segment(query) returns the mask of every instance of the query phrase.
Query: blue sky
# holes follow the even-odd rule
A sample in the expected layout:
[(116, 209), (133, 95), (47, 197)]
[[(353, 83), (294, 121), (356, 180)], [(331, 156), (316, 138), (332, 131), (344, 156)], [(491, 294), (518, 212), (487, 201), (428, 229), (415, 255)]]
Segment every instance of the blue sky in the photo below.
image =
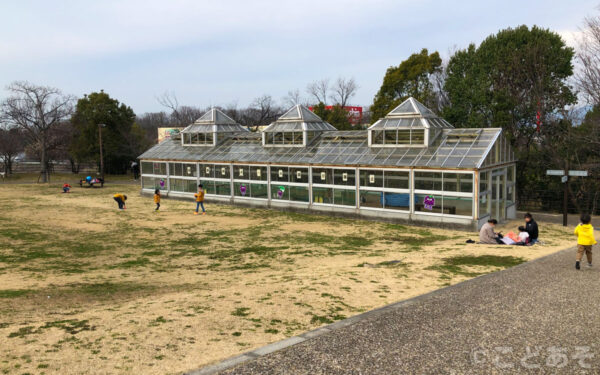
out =
[(472, 42), (478, 43), (488, 35), (504, 27), (535, 24), (559, 32), (571, 46), (584, 16), (597, 12), (600, 0), (536, 1), (427, 1), (381, 0), (359, 1), (317, 0), (298, 1), (158, 0), (50, 1), (22, 0), (0, 2), (0, 99), (6, 95), (5, 86), (15, 80), (27, 80), (38, 84), (51, 85), (78, 96), (101, 89), (130, 106), (138, 113), (163, 110), (155, 98), (167, 91), (175, 93), (181, 104), (200, 106), (236, 104), (243, 107), (260, 95), (269, 94), (279, 101), (289, 90), (300, 89), (304, 95), (307, 83), (324, 78), (354, 77), (360, 87), (352, 104), (369, 105), (380, 85), (386, 70), (422, 48), (439, 51), (445, 57), (455, 48), (463, 48)]

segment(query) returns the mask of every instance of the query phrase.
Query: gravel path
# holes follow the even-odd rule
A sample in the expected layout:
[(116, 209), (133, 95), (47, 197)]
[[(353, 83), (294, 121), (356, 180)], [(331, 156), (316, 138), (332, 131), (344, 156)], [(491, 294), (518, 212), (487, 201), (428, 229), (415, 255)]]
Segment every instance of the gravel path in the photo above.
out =
[(487, 275), (361, 316), (353, 324), (331, 330), (319, 336), (243, 363), (218, 374), (312, 374), (591, 374), (600, 374), (600, 263), (592, 269), (574, 270), (575, 249), (569, 249), (504, 271)]

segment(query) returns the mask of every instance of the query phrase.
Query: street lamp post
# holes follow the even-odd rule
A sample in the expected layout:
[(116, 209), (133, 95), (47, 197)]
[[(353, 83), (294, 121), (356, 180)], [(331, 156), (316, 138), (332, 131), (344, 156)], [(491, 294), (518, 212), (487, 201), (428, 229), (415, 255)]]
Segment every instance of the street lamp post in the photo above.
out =
[(104, 182), (104, 164), (103, 155), (102, 136), (102, 128), (106, 126), (105, 124), (98, 124), (99, 136), (100, 159), (100, 169), (102, 182)]

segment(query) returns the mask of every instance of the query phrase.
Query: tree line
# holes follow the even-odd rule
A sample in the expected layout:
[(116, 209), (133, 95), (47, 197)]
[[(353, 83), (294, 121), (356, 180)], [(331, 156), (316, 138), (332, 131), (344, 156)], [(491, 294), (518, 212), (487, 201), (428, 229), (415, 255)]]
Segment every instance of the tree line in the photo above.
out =
[[(68, 160), (74, 173), (78, 173), (81, 163), (99, 163), (100, 148), (99, 138), (102, 133), (105, 171), (110, 174), (126, 174), (131, 161), (156, 142), (158, 127), (184, 127), (192, 123), (210, 108), (180, 105), (175, 93), (166, 93), (157, 98), (158, 103), (164, 107), (164, 111), (136, 115), (131, 108), (103, 91), (90, 93), (79, 99), (63, 93), (60, 89), (33, 84), (25, 81), (16, 81), (7, 87), (10, 96), (0, 102), (0, 157), (5, 172), (12, 174), (14, 161), (22, 152), (41, 162), (41, 181), (48, 182), (53, 160)], [(292, 90), (278, 103), (269, 95), (263, 95), (253, 100), (248, 107), (239, 108), (234, 104), (220, 108), (239, 123), (255, 130), (261, 125), (267, 125), (279, 117), (292, 105), (316, 102), (315, 110), (325, 120), (342, 130), (352, 127), (343, 108), (356, 93), (358, 86), (353, 78), (348, 79), (339, 77), (332, 85), (325, 79), (306, 85), (307, 98), (303, 97), (298, 90)], [(325, 103), (334, 103), (332, 109), (325, 109)]]
[[(600, 14), (584, 18), (577, 49), (568, 47), (559, 34), (548, 29), (523, 26), (501, 30), (481, 42), (453, 52), (446, 62), (437, 51), (420, 50), (386, 71), (380, 87), (364, 120), (372, 124), (411, 95), (457, 127), (497, 127), (503, 129), (518, 158), (517, 181), (521, 199), (541, 202), (562, 190), (559, 179), (545, 176), (546, 169), (581, 169), (589, 171), (593, 177), (579, 179), (570, 184), (572, 203), (581, 211), (585, 206), (595, 211), (599, 199), (600, 146)], [(155, 142), (158, 127), (185, 127), (198, 118), (209, 108), (180, 105), (175, 94), (166, 93), (157, 98), (164, 111), (136, 115), (131, 108), (101, 91), (77, 99), (54, 88), (33, 85), (27, 82), (15, 82), (8, 87), (10, 96), (0, 103), (0, 114), (4, 128), (0, 130), (0, 156), (9, 172), (14, 155), (24, 150), (41, 161), (43, 174), (47, 177), (49, 160), (68, 159), (76, 172), (78, 163), (98, 161), (98, 124), (103, 124), (107, 173), (125, 173), (129, 162)], [(294, 104), (308, 104), (322, 118), (341, 130), (352, 128), (344, 108), (356, 94), (358, 86), (354, 79), (341, 77), (336, 80), (322, 79), (309, 83), (303, 93), (299, 89), (291, 90), (279, 102), (269, 95), (258, 96), (247, 107), (239, 108), (235, 103), (220, 108), (239, 123), (252, 129), (272, 122)]]

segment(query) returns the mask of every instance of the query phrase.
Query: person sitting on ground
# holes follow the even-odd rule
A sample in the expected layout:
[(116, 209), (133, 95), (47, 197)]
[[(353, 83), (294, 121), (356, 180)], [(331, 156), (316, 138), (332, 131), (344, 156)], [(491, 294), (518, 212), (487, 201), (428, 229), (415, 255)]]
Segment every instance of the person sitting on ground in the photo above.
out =
[(538, 226), (536, 222), (530, 213), (526, 213), (524, 216), (526, 224), (525, 227), (526, 231), (529, 235), (529, 240), (531, 244), (535, 244), (535, 243), (539, 242), (538, 239), (539, 233)]
[(519, 232), (518, 237), (518, 241), (516, 242), (525, 244), (529, 243), (529, 234), (524, 226), (519, 226), (518, 228)]
[(63, 189), (63, 193), (69, 193), (71, 188), (71, 185), (67, 183), (64, 183), (62, 189)]
[(493, 230), (498, 222), (494, 219), (490, 219), (487, 223), (483, 225), (480, 231), (480, 243), (485, 244), (505, 244), (502, 240), (502, 233), (497, 233)]
[(588, 267), (592, 267), (592, 247), (597, 243), (594, 236), (594, 229), (591, 224), (591, 217), (587, 214), (583, 214), (580, 218), (581, 223), (575, 228), (574, 233), (578, 236), (577, 243), (577, 251), (575, 268), (578, 270), (580, 269), (580, 262), (582, 259), (585, 251), (588, 263)]
[(113, 196), (114, 200), (118, 203), (118, 206), (119, 210), (123, 210), (126, 208), (125, 203), (126, 199), (127, 201), (127, 196), (122, 194), (116, 194)]

